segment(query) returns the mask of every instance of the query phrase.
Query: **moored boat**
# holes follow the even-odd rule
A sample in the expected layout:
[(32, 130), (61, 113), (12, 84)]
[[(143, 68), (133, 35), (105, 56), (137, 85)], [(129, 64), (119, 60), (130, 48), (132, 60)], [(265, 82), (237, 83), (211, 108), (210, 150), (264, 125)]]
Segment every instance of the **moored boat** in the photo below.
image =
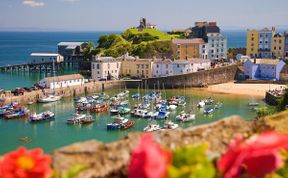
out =
[(124, 126), (127, 125), (127, 124), (129, 120), (125, 118), (120, 116), (119, 114), (114, 120), (112, 123), (107, 124), (107, 129), (110, 130), (115, 130), (120, 129)]
[(61, 100), (62, 97), (57, 95), (49, 95), (49, 96), (42, 98), (38, 99), (39, 104), (40, 103), (44, 103), (55, 102)]
[(213, 113), (214, 109), (212, 108), (207, 108), (204, 110), (204, 114), (209, 114)]
[(14, 119), (23, 117), (28, 116), (28, 115), (30, 111), (28, 109), (24, 108), (25, 109), (18, 109), (14, 111), (11, 113), (5, 114), (4, 117), (6, 119)]
[(188, 122), (194, 120), (195, 120), (196, 117), (195, 114), (191, 114), (185, 113), (183, 110), (177, 117), (176, 115), (176, 120), (183, 122)]
[(171, 121), (166, 121), (164, 124), (163, 129), (171, 129), (171, 130), (175, 129), (179, 127), (178, 124), (174, 123)]
[(127, 129), (128, 129), (135, 125), (135, 121), (128, 121), (127, 124), (122, 126), (121, 129), (124, 129), (122, 130)]
[(106, 112), (107, 110), (107, 105), (105, 104), (101, 104), (103, 105), (97, 105), (93, 106), (90, 108), (90, 112), (100, 113), (101, 112)]
[(152, 122), (148, 124), (147, 127), (146, 127), (142, 130), (145, 132), (151, 132), (156, 131), (161, 129), (159, 124), (156, 123), (158, 122)]
[(35, 112), (31, 114), (29, 118), (29, 122), (45, 121), (50, 120), (55, 118), (55, 114), (53, 112), (49, 111), (44, 111), (46, 112), (43, 112), (39, 114), (35, 113)]

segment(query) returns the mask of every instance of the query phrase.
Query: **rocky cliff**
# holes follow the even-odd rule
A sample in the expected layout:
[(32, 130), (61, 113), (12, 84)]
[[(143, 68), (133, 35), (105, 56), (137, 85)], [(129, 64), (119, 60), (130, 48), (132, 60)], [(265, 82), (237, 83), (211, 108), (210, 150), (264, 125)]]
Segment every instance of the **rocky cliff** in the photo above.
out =
[[(264, 130), (277, 130), (283, 132), (288, 132), (288, 111), (274, 116), (257, 120), (252, 122), (245, 121), (236, 115), (211, 124), (192, 128), (175, 130), (173, 131), (161, 131), (153, 133), (154, 138), (164, 147), (173, 149), (179, 146), (188, 145), (194, 145), (206, 143), (208, 146), (209, 157), (214, 157), (224, 152), (225, 149), (229, 143), (236, 135), (240, 134), (246, 137)], [(104, 144), (94, 140), (78, 143), (58, 149), (52, 153), (53, 159), (53, 165), (56, 170), (62, 173), (66, 172), (70, 168), (76, 165), (86, 165), (88, 168), (80, 173), (77, 177), (82, 178), (122, 177), (126, 177), (126, 170), (129, 162), (131, 151), (135, 146), (141, 133), (131, 133), (121, 140), (108, 144)]]

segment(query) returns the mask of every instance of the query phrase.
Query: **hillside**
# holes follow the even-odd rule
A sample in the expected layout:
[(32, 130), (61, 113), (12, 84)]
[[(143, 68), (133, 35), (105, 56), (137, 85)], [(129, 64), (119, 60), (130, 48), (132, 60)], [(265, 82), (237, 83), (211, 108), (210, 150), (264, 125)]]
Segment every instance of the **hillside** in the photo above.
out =
[[(94, 55), (101, 55), (108, 56), (117, 57), (121, 56), (127, 52), (134, 56), (138, 56), (142, 58), (147, 57), (151, 57), (155, 56), (157, 57), (168, 56), (171, 52), (170, 47), (170, 43), (171, 39), (179, 37), (179, 35), (170, 35), (164, 32), (160, 31), (156, 29), (146, 29), (140, 30), (136, 28), (130, 28), (121, 33), (121, 35), (115, 34), (105, 35), (107, 34), (101, 36), (98, 41), (98, 46), (94, 48), (87, 49)], [(91, 56), (90, 54), (86, 56)]]

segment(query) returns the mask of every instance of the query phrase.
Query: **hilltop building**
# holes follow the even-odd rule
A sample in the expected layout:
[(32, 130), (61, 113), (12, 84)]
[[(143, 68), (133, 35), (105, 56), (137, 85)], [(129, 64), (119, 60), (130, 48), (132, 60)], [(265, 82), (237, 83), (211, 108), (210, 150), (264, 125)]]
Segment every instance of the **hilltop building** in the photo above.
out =
[(121, 61), (119, 61), (112, 57), (101, 57), (97, 58), (97, 56), (91, 63), (91, 73), (92, 79), (96, 80), (107, 79), (111, 79), (113, 78), (118, 79), (120, 75), (121, 69)]
[(73, 74), (71, 75), (65, 75), (61, 76), (49, 77), (43, 79), (38, 82), (39, 85), (43, 87), (52, 89), (61, 88), (72, 86), (83, 85), (85, 81), (83, 76), (79, 74)]
[(285, 62), (281, 60), (275, 59), (274, 60), (268, 59), (247, 59), (244, 63), (244, 73), (245, 77), (254, 80), (280, 80), (280, 73), (285, 65)]
[(151, 29), (156, 29), (157, 27), (157, 25), (153, 24), (150, 23), (146, 21), (146, 18), (141, 18), (140, 21), (140, 23), (138, 27), (140, 29), (146, 29), (144, 28)]

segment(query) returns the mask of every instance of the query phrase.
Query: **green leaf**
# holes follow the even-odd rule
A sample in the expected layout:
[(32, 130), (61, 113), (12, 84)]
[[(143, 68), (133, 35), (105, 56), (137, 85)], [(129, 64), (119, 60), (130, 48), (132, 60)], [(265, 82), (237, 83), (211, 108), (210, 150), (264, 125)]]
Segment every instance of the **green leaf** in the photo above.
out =
[(195, 146), (197, 147), (189, 146), (183, 147), (176, 149), (173, 153), (173, 162), (168, 171), (168, 176), (171, 178), (214, 178), (216, 174), (216, 172), (213, 164), (211, 160), (208, 160), (206, 153), (206, 145), (202, 145), (200, 146)]
[(70, 169), (68, 171), (64, 176), (63, 178), (74, 178), (82, 171), (88, 168), (87, 166), (83, 165), (77, 165), (75, 166), (74, 166)]

